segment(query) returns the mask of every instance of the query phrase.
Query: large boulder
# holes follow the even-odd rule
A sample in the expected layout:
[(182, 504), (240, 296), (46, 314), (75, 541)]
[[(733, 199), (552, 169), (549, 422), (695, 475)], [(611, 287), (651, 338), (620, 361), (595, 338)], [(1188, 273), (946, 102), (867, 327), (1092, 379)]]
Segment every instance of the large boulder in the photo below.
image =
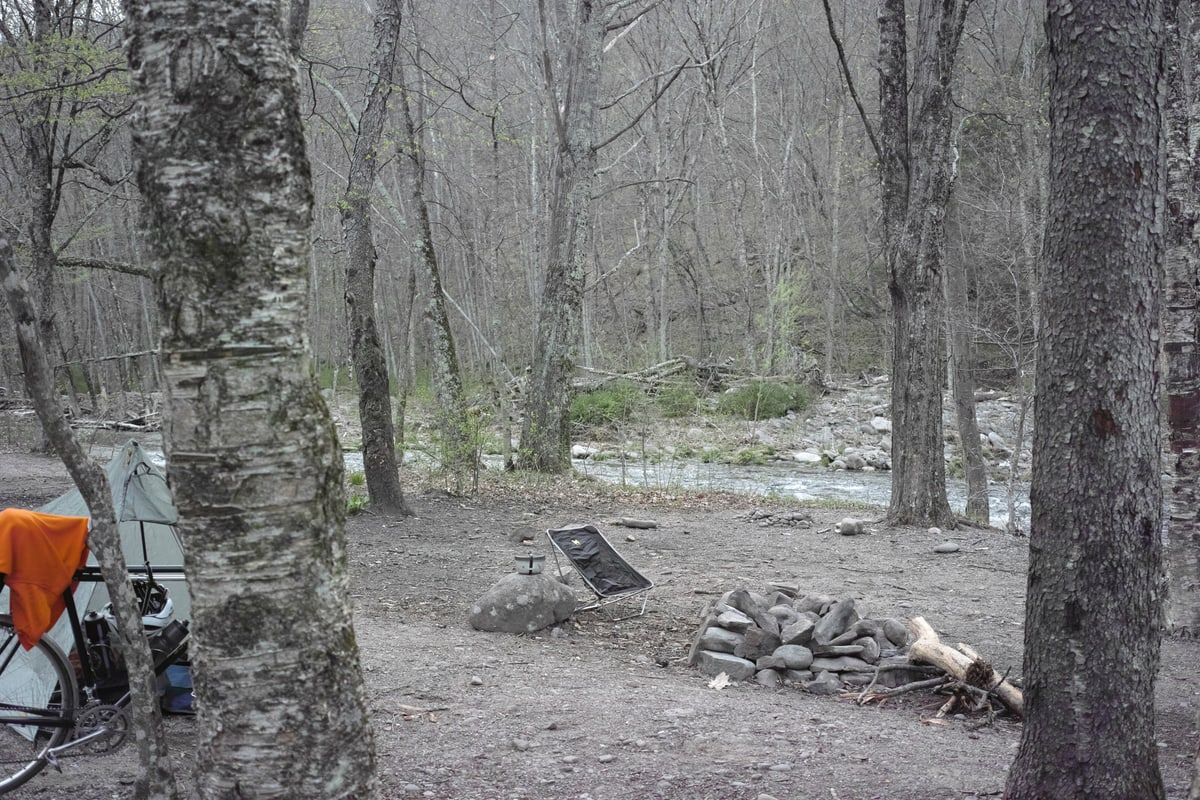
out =
[(510, 573), (497, 582), (474, 603), (469, 616), (470, 625), (478, 630), (515, 633), (530, 633), (566, 620), (572, 615), (576, 606), (576, 599), (573, 591), (553, 577), (544, 573), (530, 575)]

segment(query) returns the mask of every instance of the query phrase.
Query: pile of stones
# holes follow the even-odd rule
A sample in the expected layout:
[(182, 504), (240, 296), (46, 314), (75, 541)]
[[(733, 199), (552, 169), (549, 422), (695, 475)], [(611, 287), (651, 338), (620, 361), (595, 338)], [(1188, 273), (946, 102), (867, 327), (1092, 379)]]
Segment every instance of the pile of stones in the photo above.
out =
[(929, 677), (929, 668), (912, 664), (906, 656), (910, 636), (905, 623), (895, 618), (861, 618), (852, 598), (837, 599), (824, 594), (804, 594), (779, 586), (770, 596), (741, 589), (731, 590), (707, 607), (689, 653), (689, 664), (714, 677), (724, 674), (731, 682), (752, 681), (768, 687), (796, 686), (816, 694), (831, 694), (870, 684), (881, 687), (895, 687)]

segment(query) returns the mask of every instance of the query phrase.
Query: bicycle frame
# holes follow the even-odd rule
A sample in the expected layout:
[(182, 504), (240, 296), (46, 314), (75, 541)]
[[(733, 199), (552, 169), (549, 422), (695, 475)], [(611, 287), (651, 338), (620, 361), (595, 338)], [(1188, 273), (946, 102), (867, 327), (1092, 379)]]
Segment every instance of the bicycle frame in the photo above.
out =
[[(20, 711), (19, 717), (0, 713), (0, 725), (24, 726), (43, 728), (70, 728), (76, 725), (78, 715), (96, 696), (98, 679), (92, 664), (87, 641), (74, 600), (74, 584), (63, 593), (75, 651), (78, 655), (80, 682), (76, 687), (75, 712), (71, 717), (64, 717), (49, 710), (0, 704), (0, 711)], [(54, 764), (57, 756), (106, 735), (109, 731), (103, 727), (92, 732), (46, 750), (42, 756), (47, 763)], [(170, 666), (177, 662), (188, 637), (186, 630), (183, 637), (153, 664), (155, 675), (160, 675)], [(103, 582), (100, 567), (89, 566), (75, 573), (76, 582)], [(152, 580), (155, 570), (148, 565), (129, 568), (130, 574), (145, 574)], [(127, 691), (111, 705), (122, 710), (131, 701), (131, 692)], [(183, 575), (182, 568), (164, 567), (157, 570), (162, 573)], [(12, 650), (0, 667), (0, 673), (8, 666), (16, 651)], [(67, 664), (71, 663), (53, 641), (48, 639), (48, 644), (57, 650)], [(4, 576), (0, 574), (0, 590), (4, 585)]]

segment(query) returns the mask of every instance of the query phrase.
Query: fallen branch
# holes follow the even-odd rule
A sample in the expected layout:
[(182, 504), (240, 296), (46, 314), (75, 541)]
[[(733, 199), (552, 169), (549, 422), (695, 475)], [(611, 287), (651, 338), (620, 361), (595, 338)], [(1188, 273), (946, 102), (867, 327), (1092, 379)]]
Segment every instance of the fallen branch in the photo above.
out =
[[(959, 646), (973, 653), (974, 657), (944, 644), (930, 625), (921, 617), (914, 617), (909, 624), (909, 630), (916, 639), (910, 646), (908, 654), (910, 661), (931, 664), (940, 668), (958, 681), (984, 690), (994, 695), (1015, 715), (1023, 717), (1023, 694), (964, 644)], [(977, 680), (976, 674), (983, 672), (984, 681)]]

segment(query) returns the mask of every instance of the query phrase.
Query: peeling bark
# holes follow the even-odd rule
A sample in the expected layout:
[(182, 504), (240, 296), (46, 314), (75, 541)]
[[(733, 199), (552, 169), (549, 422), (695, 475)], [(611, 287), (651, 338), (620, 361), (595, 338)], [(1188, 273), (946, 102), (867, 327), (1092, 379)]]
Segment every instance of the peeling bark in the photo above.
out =
[(342, 460), (332, 420), (318, 390), (304, 327), (307, 311), (312, 193), (299, 110), (295, 67), (276, 0), (133, 0), (127, 3), (128, 50), (136, 99), (134, 144), (139, 186), (146, 200), (147, 229), (160, 274), (157, 289), (164, 330), (161, 353), (166, 399), (164, 436), (192, 597), (196, 684), (199, 697), (197, 791), (200, 798), (372, 798), (378, 794), (373, 743), (351, 617), (346, 564)]

